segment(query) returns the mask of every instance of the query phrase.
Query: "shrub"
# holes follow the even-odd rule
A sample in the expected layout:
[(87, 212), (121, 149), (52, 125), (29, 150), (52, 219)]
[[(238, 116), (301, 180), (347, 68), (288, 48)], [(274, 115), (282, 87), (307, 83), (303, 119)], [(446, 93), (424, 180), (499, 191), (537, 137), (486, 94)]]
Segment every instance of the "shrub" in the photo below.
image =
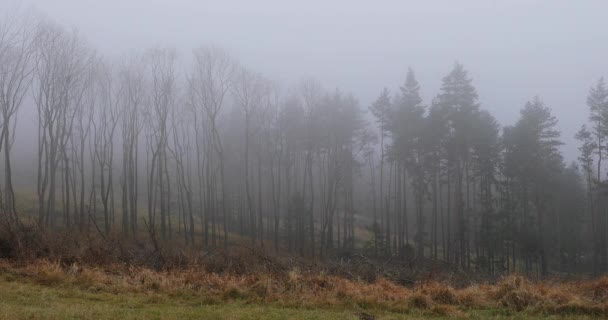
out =
[(455, 291), (451, 287), (437, 283), (433, 283), (422, 290), (424, 293), (428, 294), (435, 303), (442, 304), (454, 304), (458, 303), (457, 298)]
[(408, 297), (407, 301), (409, 306), (414, 308), (427, 310), (431, 308), (433, 304), (431, 300), (428, 296), (423, 294), (419, 292), (414, 293)]
[(500, 298), (499, 303), (503, 306), (518, 311), (522, 311), (528, 307), (536, 305), (541, 299), (535, 294), (527, 290), (523, 289), (516, 289), (508, 292)]

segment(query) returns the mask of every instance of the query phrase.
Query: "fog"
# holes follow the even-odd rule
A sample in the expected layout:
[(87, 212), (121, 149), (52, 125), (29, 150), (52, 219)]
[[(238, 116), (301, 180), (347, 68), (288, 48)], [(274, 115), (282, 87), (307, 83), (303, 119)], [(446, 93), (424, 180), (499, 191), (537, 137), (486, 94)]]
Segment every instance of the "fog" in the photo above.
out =
[(537, 95), (541, 97), (559, 119), (565, 145), (563, 149), (566, 159), (575, 160), (577, 151), (573, 135), (587, 118), (585, 99), (587, 92), (597, 79), (608, 72), (606, 58), (608, 51), (606, 16), (608, 5), (605, 1), (485, 1), (400, 1), (275, 1), (119, 0), (26, 0), (21, 3), (31, 5), (63, 25), (77, 28), (88, 41), (105, 54), (119, 56), (157, 45), (176, 47), (182, 59), (189, 57), (191, 50), (203, 44), (211, 43), (225, 48), (244, 64), (283, 84), (292, 84), (304, 77), (316, 77), (328, 88), (336, 87), (355, 94), (363, 106), (368, 106), (385, 85), (394, 92), (404, 80), (407, 68), (412, 67), (416, 72), (424, 102), (428, 105), (438, 91), (441, 80), (456, 60), (462, 63), (473, 77), (482, 108), (490, 110), (502, 124), (513, 124), (526, 101)]
[(608, 87), (602, 77), (607, 75), (606, 1), (535, 1), (427, 1), (423, 2), (319, 1), (296, 2), (280, 1), (51, 1), (0, 2), (0, 114), (0, 227), (19, 231), (29, 225), (39, 229), (91, 235), (95, 230), (105, 242), (112, 235), (138, 242), (144, 234), (156, 249), (170, 242), (176, 247), (223, 249), (243, 243), (279, 254), (313, 258), (357, 254), (424, 266), (427, 258), (467, 271), (482, 270), (492, 277), (518, 271), (547, 277), (553, 272), (608, 273), (608, 164)]

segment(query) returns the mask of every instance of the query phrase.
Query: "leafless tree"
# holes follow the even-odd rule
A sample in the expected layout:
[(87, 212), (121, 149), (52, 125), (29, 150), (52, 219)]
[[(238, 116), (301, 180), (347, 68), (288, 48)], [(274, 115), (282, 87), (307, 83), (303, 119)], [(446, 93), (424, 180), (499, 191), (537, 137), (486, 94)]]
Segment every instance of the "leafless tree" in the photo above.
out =
[(156, 205), (158, 201), (161, 233), (163, 239), (168, 236), (170, 220), (169, 203), (169, 193), (170, 181), (168, 181), (167, 164), (167, 149), (169, 133), (169, 119), (170, 111), (173, 106), (176, 93), (176, 75), (175, 71), (176, 53), (173, 49), (161, 48), (150, 49), (147, 55), (150, 74), (150, 91), (151, 97), (150, 108), (147, 112), (148, 147), (152, 156), (148, 173), (149, 178), (148, 185), (148, 199), (149, 221), (151, 227), (155, 228)]
[(317, 113), (322, 95), (322, 91), (320, 83), (313, 79), (308, 79), (301, 83), (301, 94), (304, 104), (306, 129), (305, 138), (305, 146), (306, 154), (302, 187), (303, 199), (309, 198), (309, 202), (307, 210), (309, 219), (308, 226), (311, 254), (314, 258), (315, 252), (315, 234), (314, 219), (315, 199), (313, 175), (313, 166), (314, 154), (316, 150), (315, 141), (315, 125), (317, 118)]
[(171, 115), (173, 145), (168, 147), (175, 161), (176, 171), (176, 179), (179, 209), (182, 214), (178, 216), (182, 224), (178, 223), (178, 230), (183, 226), (185, 240), (193, 245), (195, 236), (194, 229), (194, 209), (193, 188), (192, 179), (190, 174), (191, 170), (192, 132), (192, 125), (194, 122), (189, 116), (187, 103), (184, 103), (182, 108), (173, 108)]
[(93, 119), (94, 135), (94, 149), (95, 159), (99, 167), (99, 179), (100, 197), (103, 209), (104, 231), (109, 234), (115, 218), (114, 197), (114, 164), (114, 138), (121, 114), (119, 99), (122, 88), (117, 85), (116, 77), (114, 69), (111, 65), (101, 62), (98, 66), (99, 70), (95, 85), (98, 85), (99, 102), (96, 114)]
[(75, 105), (75, 116), (73, 133), (70, 138), (70, 147), (72, 151), (71, 155), (72, 159), (71, 187), (73, 195), (75, 212), (74, 221), (78, 226), (81, 232), (89, 222), (86, 206), (85, 195), (87, 188), (86, 182), (88, 174), (86, 170), (88, 161), (85, 157), (85, 153), (89, 147), (88, 142), (91, 135), (93, 120), (99, 101), (98, 87), (94, 85), (94, 81), (98, 74), (98, 69), (94, 67), (88, 68), (88, 74), (84, 79), (85, 90), (82, 98), (79, 103)]
[(140, 60), (140, 56), (134, 56), (128, 62), (121, 66), (119, 73), (119, 81), (122, 91), (120, 104), (122, 111), (120, 119), (122, 139), (122, 177), (121, 181), (122, 197), (122, 220), (123, 232), (127, 233), (129, 230), (135, 236), (137, 230), (138, 196), (139, 154), (138, 150), (140, 134), (144, 126), (142, 111), (146, 101), (145, 70), (145, 65)]
[[(260, 130), (259, 124), (253, 123), (256, 116), (259, 120), (265, 118), (260, 114), (264, 103), (266, 103), (267, 85), (265, 80), (258, 74), (249, 71), (242, 67), (238, 70), (233, 89), (233, 94), (237, 103), (242, 110), (244, 115), (245, 126), (244, 135), (245, 144), (244, 149), (244, 168), (246, 197), (251, 239), (255, 244), (257, 235), (258, 229), (263, 227), (257, 219), (254, 204), (252, 192), (250, 172), (250, 155), (251, 139), (258, 135)], [(261, 209), (257, 213), (261, 221)], [(261, 233), (259, 241), (263, 241)]]
[(38, 164), (37, 191), (39, 206), (39, 225), (54, 226), (56, 217), (55, 211), (56, 203), (57, 172), (61, 161), (68, 162), (65, 158), (67, 143), (71, 134), (73, 121), (76, 114), (76, 107), (83, 95), (83, 78), (86, 74), (86, 69), (90, 64), (92, 53), (75, 31), (67, 32), (60, 27), (50, 22), (44, 22), (39, 26), (36, 38), (36, 47), (39, 60), (36, 69), (35, 93), (34, 97), (37, 105), (39, 125), (38, 140)]
[(7, 215), (8, 224), (20, 224), (16, 211), (15, 198), (12, 176), (11, 151), (17, 119), (16, 115), (30, 86), (35, 69), (36, 58), (33, 41), (35, 35), (37, 19), (28, 11), (24, 12), (17, 10), (14, 12), (7, 12), (0, 22), (0, 110), (2, 117), (0, 124), (0, 151), (4, 151), (5, 172), (4, 177), (4, 189), (0, 198), (3, 210)]
[[(233, 83), (236, 70), (236, 65), (231, 56), (225, 51), (216, 47), (202, 47), (194, 51), (194, 63), (189, 80), (189, 86), (192, 93), (194, 105), (203, 110), (206, 117), (208, 145), (205, 164), (206, 214), (212, 217), (212, 240), (214, 245), (216, 240), (215, 235), (216, 226), (214, 222), (217, 208), (215, 189), (217, 185), (216, 178), (219, 165), (219, 176), (221, 188), (221, 206), (223, 222), (223, 231), (224, 245), (227, 246), (227, 196), (224, 159), (224, 151), (218, 125), (218, 117), (225, 104), (225, 100)], [(205, 224), (205, 238), (207, 240), (208, 228)]]

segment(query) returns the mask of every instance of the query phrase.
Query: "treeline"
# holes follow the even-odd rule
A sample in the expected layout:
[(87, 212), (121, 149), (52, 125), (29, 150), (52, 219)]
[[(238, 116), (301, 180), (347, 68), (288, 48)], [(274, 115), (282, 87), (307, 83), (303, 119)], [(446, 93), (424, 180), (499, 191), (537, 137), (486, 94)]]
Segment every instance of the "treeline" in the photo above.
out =
[[(547, 275), (550, 271), (606, 273), (608, 233), (603, 160), (608, 131), (608, 91), (601, 80), (588, 97), (591, 129), (582, 128), (577, 137), (582, 141), (580, 165), (565, 163), (559, 150), (561, 142), (556, 119), (538, 96), (522, 107), (519, 121), (504, 128), (478, 104), (476, 90), (465, 68), (459, 63), (444, 77), (440, 91), (432, 101), (423, 103), (413, 70), (409, 70), (398, 92), (391, 94), (386, 88), (366, 111), (352, 94), (325, 90), (316, 80), (308, 79), (288, 90), (240, 64), (223, 49), (203, 45), (181, 61), (173, 48), (153, 48), (114, 62), (100, 56), (76, 31), (67, 31), (53, 22), (22, 13), (0, 21), (0, 66), (1, 150), (5, 166), (1, 202), (3, 224), (13, 231), (26, 225), (77, 232), (123, 233), (125, 237), (141, 237), (144, 231), (156, 241), (183, 239), (185, 245), (217, 247), (243, 241), (275, 251), (322, 258), (340, 251), (362, 250), (376, 257), (409, 260), (440, 259), (466, 270), (476, 270), (496, 274), (512, 272)], [(37, 137), (35, 178), (36, 213), (17, 206), (11, 159), (19, 108), (30, 102), (35, 105), (38, 127), (30, 132)]]

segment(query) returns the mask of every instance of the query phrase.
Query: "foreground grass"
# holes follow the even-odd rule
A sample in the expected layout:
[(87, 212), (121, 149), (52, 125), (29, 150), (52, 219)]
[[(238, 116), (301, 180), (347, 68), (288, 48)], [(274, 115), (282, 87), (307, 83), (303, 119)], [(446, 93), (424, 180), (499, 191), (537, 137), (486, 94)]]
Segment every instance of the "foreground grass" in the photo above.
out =
[(346, 319), (353, 318), (347, 312), (320, 310), (290, 309), (270, 306), (254, 305), (236, 302), (217, 304), (206, 304), (198, 300), (172, 299), (159, 295), (137, 294), (133, 295), (102, 293), (93, 293), (71, 288), (53, 288), (24, 283), (0, 281), (0, 318), (5, 319), (263, 319)]
[[(232, 301), (212, 302), (192, 296), (175, 296), (153, 293), (118, 294), (85, 290), (67, 285), (49, 286), (32, 283), (26, 279), (15, 279), (11, 277), (0, 277), (0, 319), (321, 319), (364, 319), (365, 314), (377, 319), (439, 319), (447, 317), (430, 312), (422, 312), (415, 310), (405, 313), (395, 313), (378, 310), (361, 310), (357, 307), (347, 308), (304, 308), (288, 307), (272, 304), (247, 303), (242, 301)], [(592, 317), (570, 316), (545, 316), (522, 313), (512, 313), (498, 309), (488, 309), (455, 315), (460, 318), (485, 319), (592, 319)]]
[(608, 316), (605, 302), (608, 296), (608, 281), (603, 279), (592, 282), (564, 284), (532, 284), (520, 277), (506, 278), (496, 285), (475, 286), (457, 290), (439, 283), (424, 285), (411, 290), (380, 279), (371, 284), (323, 275), (308, 275), (293, 271), (284, 276), (271, 274), (237, 275), (208, 273), (199, 269), (176, 270), (169, 272), (158, 272), (126, 265), (114, 265), (106, 269), (95, 267), (79, 267), (42, 260), (35, 260), (19, 265), (0, 260), (0, 319), (367, 319), (441, 319), (445, 318), (482, 319), (592, 319)]

